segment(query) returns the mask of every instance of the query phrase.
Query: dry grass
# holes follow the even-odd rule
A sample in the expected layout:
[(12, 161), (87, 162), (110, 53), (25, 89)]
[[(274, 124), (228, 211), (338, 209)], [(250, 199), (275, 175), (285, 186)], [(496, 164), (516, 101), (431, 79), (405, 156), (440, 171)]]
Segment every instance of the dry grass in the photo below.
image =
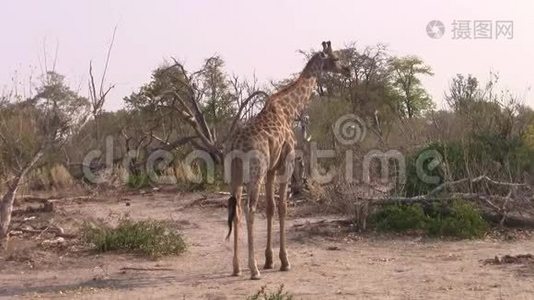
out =
[(51, 167), (46, 166), (33, 170), (28, 176), (26, 182), (26, 187), (31, 190), (54, 190), (66, 188), (70, 187), (75, 185), (75, 181), (65, 166), (60, 164), (56, 164)]

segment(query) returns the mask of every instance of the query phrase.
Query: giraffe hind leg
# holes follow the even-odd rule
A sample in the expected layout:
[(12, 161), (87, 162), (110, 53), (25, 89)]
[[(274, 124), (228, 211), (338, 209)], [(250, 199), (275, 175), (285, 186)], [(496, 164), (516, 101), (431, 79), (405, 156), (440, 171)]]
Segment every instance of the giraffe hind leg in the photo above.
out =
[(254, 241), (254, 223), (256, 207), (257, 202), (259, 194), (259, 183), (262, 181), (253, 181), (247, 185), (248, 204), (245, 210), (246, 220), (247, 224), (248, 244), (248, 261), (249, 267), (251, 274), (251, 279), (255, 280), (260, 279), (260, 273), (257, 266), (257, 262), (255, 258)]
[[(234, 248), (233, 265), (233, 269), (232, 276), (237, 276), (241, 275), (241, 272), (239, 262), (239, 236), (241, 216), (241, 204), (242, 186), (236, 186), (232, 188), (232, 196), (235, 202), (235, 209), (233, 214), (231, 217), (233, 218), (234, 236)], [(229, 220), (230, 230), (232, 229), (231, 224), (231, 220)], [(231, 203), (229, 198), (229, 207)], [(230, 214), (230, 206), (229, 208), (229, 216)]]

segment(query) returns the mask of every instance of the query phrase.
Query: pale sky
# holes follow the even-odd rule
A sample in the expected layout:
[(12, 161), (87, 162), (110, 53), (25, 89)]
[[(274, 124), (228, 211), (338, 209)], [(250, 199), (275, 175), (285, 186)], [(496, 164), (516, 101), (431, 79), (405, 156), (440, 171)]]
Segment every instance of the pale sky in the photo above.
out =
[[(353, 40), (360, 47), (382, 43), (387, 44), (394, 55), (419, 55), (433, 70), (436, 75), (423, 81), (439, 108), (451, 78), (457, 73), (471, 73), (485, 80), (491, 70), (500, 73), (501, 83), (534, 107), (534, 97), (529, 90), (534, 80), (534, 1), (489, 1), (485, 0), (457, 1), (416, 0), (408, 1), (320, 1), (316, 0), (296, 1), (206, 1), (58, 0), (13, 0), (3, 2), (0, 8), (0, 36), (2, 40), (0, 60), (0, 86), (10, 86), (11, 79), (16, 72), (19, 80), (27, 80), (30, 74), (39, 75), (44, 65), (46, 48), (49, 69), (58, 46), (56, 71), (65, 75), (72, 87), (82, 86), (81, 93), (86, 96), (89, 60), (93, 59), (96, 75), (102, 70), (107, 49), (114, 27), (118, 27), (106, 82), (117, 85), (110, 95), (105, 109), (116, 109), (121, 106), (123, 98), (149, 80), (151, 71), (171, 56), (183, 61), (192, 69), (199, 67), (203, 59), (217, 53), (225, 59), (228, 71), (249, 78), (254, 72), (261, 82), (283, 79), (302, 69), (305, 62), (297, 49), (319, 48), (322, 40), (331, 40), (334, 47), (339, 48)], [(452, 36), (452, 24), (454, 20), (470, 20), (472, 28), (474, 20), (489, 20), (493, 25), (493, 38), (488, 40), (475, 39), (455, 40)], [(495, 39), (496, 21), (513, 21), (514, 39)], [(445, 35), (440, 39), (430, 39), (425, 30), (430, 20), (441, 20), (445, 25)]]

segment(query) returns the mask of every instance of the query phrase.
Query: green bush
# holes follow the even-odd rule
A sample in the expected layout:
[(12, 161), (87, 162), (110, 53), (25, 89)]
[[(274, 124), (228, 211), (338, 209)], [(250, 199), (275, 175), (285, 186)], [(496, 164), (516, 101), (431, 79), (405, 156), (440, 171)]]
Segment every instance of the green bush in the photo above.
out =
[(285, 285), (281, 284), (277, 291), (273, 292), (266, 291), (266, 286), (262, 286), (258, 292), (251, 296), (247, 297), (247, 300), (292, 300), (293, 296), (287, 292), (284, 292), (284, 286)]
[(403, 232), (409, 230), (425, 229), (425, 226), (427, 217), (424, 212), (421, 206), (416, 204), (416, 205), (407, 206), (403, 205), (389, 205), (371, 216), (371, 223), (375, 224), (377, 229), (383, 231)]
[(134, 221), (127, 219), (121, 219), (117, 227), (111, 227), (107, 225), (86, 224), (82, 230), (84, 240), (88, 243), (93, 245), (95, 250), (102, 252), (120, 250), (137, 253), (153, 257), (158, 257), (168, 255), (178, 255), (185, 251), (186, 245), (181, 236), (169, 227), (165, 222), (150, 220), (138, 221)]
[(128, 177), (127, 185), (131, 188), (136, 189), (144, 188), (150, 186), (151, 181), (149, 176), (145, 173), (141, 173), (139, 174), (130, 174)]
[[(406, 183), (398, 190), (403, 190), (405, 196), (410, 197), (429, 193), (446, 179), (447, 174), (453, 178), (462, 178), (465, 174), (464, 168), (465, 162), (464, 156), (465, 152), (460, 143), (453, 142), (443, 143), (436, 142), (428, 145), (417, 152), (413, 155), (409, 156), (406, 161)], [(423, 159), (425, 155), (435, 151), (442, 156), (443, 160), (441, 164), (433, 168), (429, 168), (432, 159), (422, 160), (422, 170), (427, 176), (438, 177), (439, 179), (437, 183), (429, 183), (422, 181), (417, 171), (417, 167), (416, 163), (418, 158)], [(448, 174), (449, 171), (453, 174)]]
[(405, 232), (411, 230), (421, 230), (431, 236), (449, 236), (461, 238), (480, 238), (487, 232), (489, 227), (487, 223), (473, 205), (464, 201), (456, 200), (451, 205), (439, 204), (430, 205), (424, 208), (420, 204), (408, 205), (389, 205), (370, 216), (371, 223), (380, 231)]
[(447, 211), (435, 214), (435, 216), (428, 219), (428, 234), (434, 236), (452, 236), (462, 238), (481, 238), (488, 230), (488, 225), (487, 223), (473, 206), (473, 205), (464, 201), (457, 200), (453, 202), (450, 211)]
[[(446, 180), (454, 180), (485, 175), (499, 179), (499, 174), (506, 174), (506, 180), (511, 176), (513, 181), (523, 181), (523, 174), (530, 173), (534, 170), (534, 148), (529, 147), (530, 140), (526, 136), (522, 139), (518, 137), (504, 137), (500, 134), (492, 133), (476, 133), (463, 143), (452, 141), (432, 143), (421, 149), (406, 159), (406, 182), (397, 188), (403, 196), (411, 197), (428, 193)], [(431, 151), (437, 151), (443, 158), (442, 163), (436, 167), (429, 168), (430, 159), (422, 160), (422, 170), (426, 175), (439, 178), (438, 183), (428, 183), (423, 181), (418, 174), (416, 162), (418, 158), (423, 159), (425, 154), (431, 153)]]

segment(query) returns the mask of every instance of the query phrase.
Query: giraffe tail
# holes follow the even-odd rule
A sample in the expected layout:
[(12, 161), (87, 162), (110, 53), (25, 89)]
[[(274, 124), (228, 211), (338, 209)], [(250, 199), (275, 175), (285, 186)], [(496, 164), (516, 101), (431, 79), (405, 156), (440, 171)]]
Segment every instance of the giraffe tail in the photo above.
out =
[(232, 224), (235, 218), (236, 214), (236, 212), (237, 200), (235, 196), (231, 196), (228, 200), (228, 223), (229, 231), (226, 237), (226, 240), (228, 240), (231, 234), (232, 230)]

